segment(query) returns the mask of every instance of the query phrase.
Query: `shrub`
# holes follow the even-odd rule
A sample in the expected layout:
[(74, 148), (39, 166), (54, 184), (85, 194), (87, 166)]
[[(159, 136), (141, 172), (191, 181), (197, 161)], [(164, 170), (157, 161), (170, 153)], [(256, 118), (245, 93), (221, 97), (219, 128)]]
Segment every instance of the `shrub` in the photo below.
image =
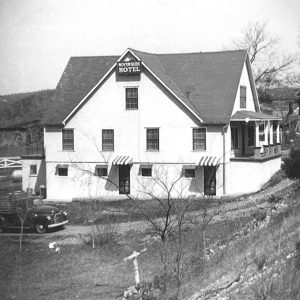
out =
[(264, 184), (262, 188), (263, 189), (267, 188), (272, 187), (280, 182), (285, 179), (286, 179), (287, 176), (285, 172), (283, 171), (285, 170), (280, 170), (278, 171), (274, 174), (273, 175), (269, 180), (269, 181)]
[(297, 149), (291, 148), (289, 156), (290, 157), (284, 158), (282, 166), (282, 168), (285, 172), (288, 177), (291, 178), (300, 178), (300, 149)]
[(266, 262), (267, 257), (265, 256), (267, 255), (262, 254), (260, 255), (255, 255), (254, 259), (254, 263), (256, 264), (258, 270), (261, 270), (264, 266)]
[(117, 227), (113, 224), (95, 224), (91, 226), (91, 240), (90, 242), (93, 247), (98, 247), (113, 243), (116, 239), (117, 235)]

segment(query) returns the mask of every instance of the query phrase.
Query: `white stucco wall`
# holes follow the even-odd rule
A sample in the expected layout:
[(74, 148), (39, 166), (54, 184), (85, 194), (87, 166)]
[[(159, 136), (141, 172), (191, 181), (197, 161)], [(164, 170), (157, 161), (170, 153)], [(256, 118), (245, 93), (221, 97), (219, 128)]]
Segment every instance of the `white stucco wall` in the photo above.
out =
[[(46, 168), (45, 161), (44, 159), (34, 158), (22, 158), (22, 190), (26, 191), (27, 189), (31, 189), (37, 193), (41, 192), (40, 191), (40, 186), (42, 185), (46, 186)], [(30, 174), (30, 165), (36, 165), (37, 167), (37, 173), (36, 175)]]
[[(201, 124), (186, 111), (179, 102), (165, 93), (143, 72), (139, 81), (117, 81), (114, 72), (93, 96), (70, 121), (64, 128), (74, 128), (74, 141), (75, 147), (74, 151), (62, 151), (62, 137), (61, 128), (47, 127), (45, 131), (45, 138), (48, 198), (66, 198), (75, 197), (83, 191), (74, 180), (77, 175), (70, 170), (68, 178), (58, 177), (55, 173), (56, 163), (78, 164), (82, 162), (93, 165), (105, 161), (111, 162), (118, 155), (130, 155), (135, 163), (149, 162), (154, 163), (181, 163), (185, 164), (198, 163), (203, 155), (222, 157), (223, 147), (222, 127), (217, 125), (207, 126), (206, 142), (206, 151), (192, 151), (192, 128), (197, 127)], [(139, 99), (139, 110), (125, 110), (125, 87), (138, 87)], [(159, 151), (146, 151), (146, 128), (154, 128), (159, 128)], [(102, 129), (114, 129), (114, 152), (102, 152)], [(135, 167), (133, 166), (132, 173)]]
[(228, 186), (228, 194), (234, 194), (249, 193), (257, 191), (261, 188), (263, 184), (267, 182), (275, 172), (279, 170), (281, 166), (281, 157), (269, 160), (263, 162), (255, 161), (231, 161), (228, 167), (229, 168), (230, 176)]

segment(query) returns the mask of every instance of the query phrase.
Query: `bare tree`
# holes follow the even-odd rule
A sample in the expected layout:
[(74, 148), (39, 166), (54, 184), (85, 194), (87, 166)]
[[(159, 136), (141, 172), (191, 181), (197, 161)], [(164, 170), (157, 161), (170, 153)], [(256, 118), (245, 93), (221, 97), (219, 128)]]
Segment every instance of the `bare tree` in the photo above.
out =
[[(153, 168), (151, 177), (138, 179), (138, 194), (143, 198), (148, 198), (149, 200), (143, 201), (128, 194), (125, 195), (132, 205), (118, 208), (108, 208), (103, 207), (103, 210), (107, 209), (110, 213), (117, 213), (124, 212), (133, 216), (139, 216), (139, 219), (144, 220), (147, 227), (146, 233), (158, 241), (157, 247), (161, 263), (163, 267), (163, 276), (172, 277), (176, 280), (179, 293), (185, 270), (188, 266), (188, 251), (185, 246), (191, 242), (186, 239), (186, 230), (191, 227), (199, 230), (200, 234), (198, 240), (193, 242), (202, 246), (198, 256), (205, 260), (207, 233), (207, 229), (214, 219), (221, 211), (221, 207), (220, 202), (216, 202), (211, 195), (206, 195), (199, 187), (195, 186), (195, 194), (191, 197), (187, 197), (186, 192), (192, 181), (184, 179), (184, 171), (180, 168), (171, 170), (165, 166)], [(71, 166), (82, 172), (91, 176), (95, 176), (94, 172), (86, 169), (75, 163)], [(100, 177), (99, 178), (109, 182), (112, 185), (119, 189), (118, 184), (108, 177)]]
[(19, 250), (22, 251), (23, 234), (24, 228), (24, 224), (28, 214), (28, 208), (29, 202), (28, 198), (22, 198), (21, 196), (17, 196), (16, 203), (15, 201), (15, 206), (16, 212), (20, 222), (20, 231), (19, 246)]
[(279, 49), (280, 39), (276, 36), (267, 31), (267, 23), (255, 22), (247, 25), (242, 32), (241, 37), (232, 42), (233, 47), (237, 49), (247, 49), (254, 74), (254, 78), (256, 85), (260, 91), (270, 87), (276, 83), (278, 78), (288, 71), (289, 67), (296, 61), (295, 55), (289, 54), (280, 54)]

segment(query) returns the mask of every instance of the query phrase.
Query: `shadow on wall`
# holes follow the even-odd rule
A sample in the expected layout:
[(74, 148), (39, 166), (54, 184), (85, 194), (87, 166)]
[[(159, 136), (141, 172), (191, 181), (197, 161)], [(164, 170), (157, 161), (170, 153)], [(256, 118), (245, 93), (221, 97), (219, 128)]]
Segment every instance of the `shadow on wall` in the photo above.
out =
[(46, 164), (44, 160), (42, 160), (38, 171), (36, 183), (35, 184), (34, 190), (38, 195), (40, 192), (40, 186), (42, 185), (46, 186)]
[(204, 177), (203, 179), (204, 174), (203, 169), (202, 167), (197, 167), (195, 171), (195, 178), (191, 179), (190, 178), (190, 183), (188, 187), (188, 191), (191, 193), (203, 193), (204, 189), (203, 188)]
[[(114, 191), (118, 191), (118, 166), (116, 165), (112, 165), (112, 167), (110, 169), (108, 176), (108, 180), (106, 180), (105, 186), (105, 190), (113, 192)], [(114, 183), (116, 184), (113, 184)]]

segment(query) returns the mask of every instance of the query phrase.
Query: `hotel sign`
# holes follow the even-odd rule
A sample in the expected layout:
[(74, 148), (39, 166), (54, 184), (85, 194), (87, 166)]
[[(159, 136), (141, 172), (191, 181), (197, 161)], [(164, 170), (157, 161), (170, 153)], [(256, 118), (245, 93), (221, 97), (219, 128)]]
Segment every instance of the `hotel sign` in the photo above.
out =
[(118, 62), (117, 65), (117, 74), (120, 75), (137, 75), (141, 73), (141, 61), (127, 61), (122, 62)]

